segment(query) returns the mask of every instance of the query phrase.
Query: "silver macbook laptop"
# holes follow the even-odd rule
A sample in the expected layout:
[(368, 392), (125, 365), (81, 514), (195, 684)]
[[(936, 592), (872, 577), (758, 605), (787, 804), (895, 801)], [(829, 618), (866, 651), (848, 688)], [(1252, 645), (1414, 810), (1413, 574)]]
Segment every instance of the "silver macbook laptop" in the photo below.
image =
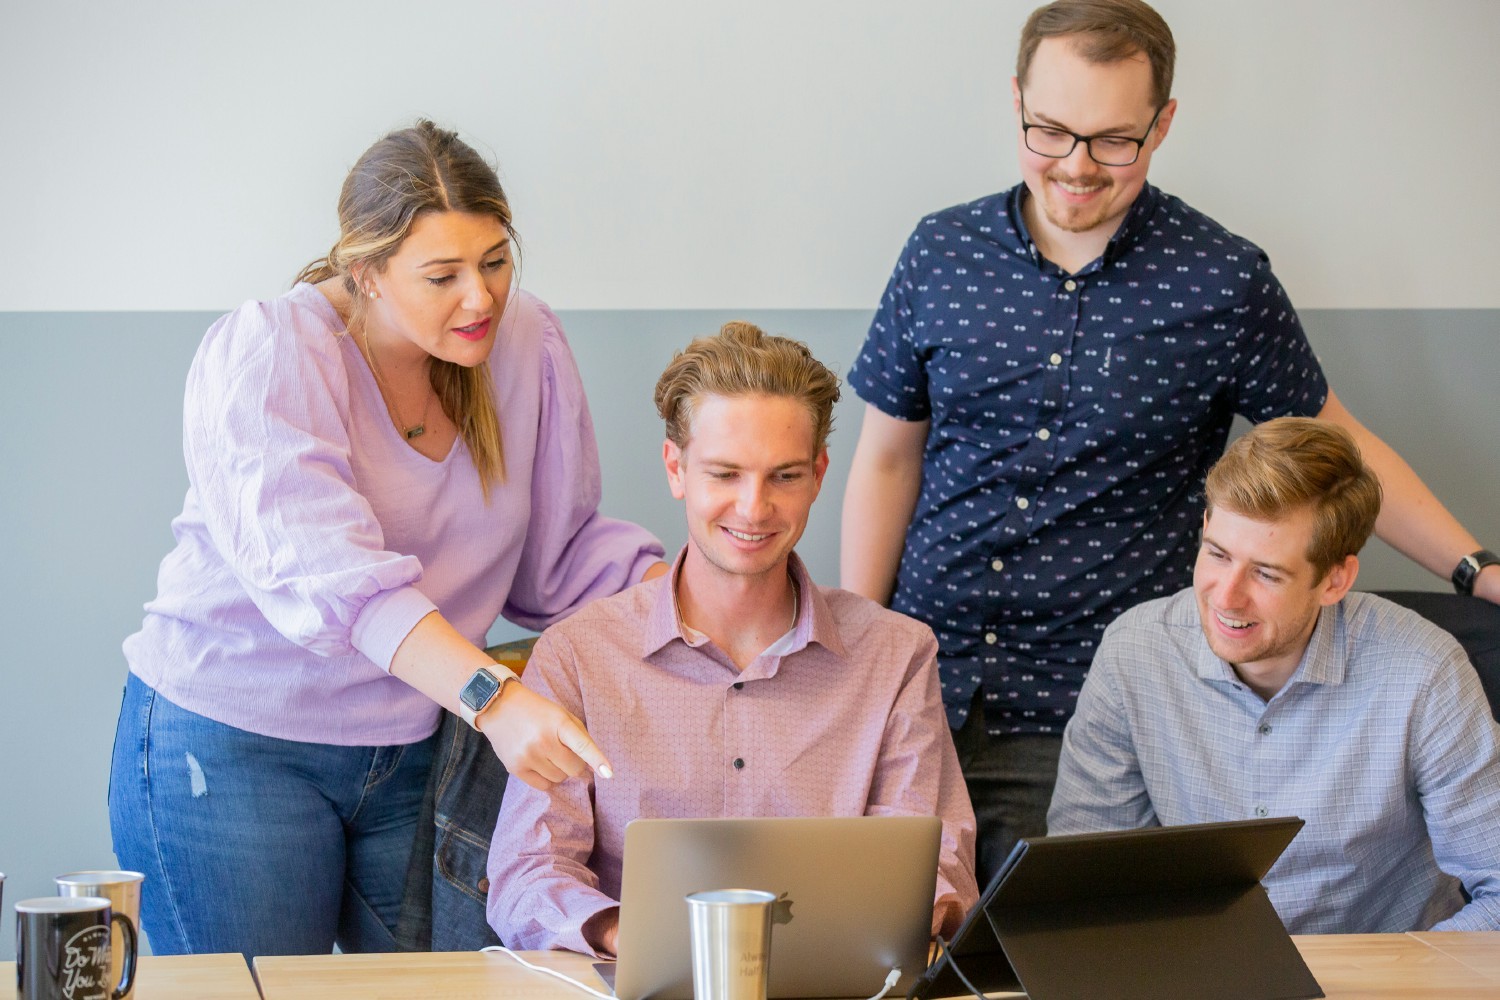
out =
[(902, 995), (926, 967), (942, 824), (936, 817), (845, 817), (829, 818), (648, 819), (632, 821), (626, 828), (619, 935), (619, 961), (595, 966), (619, 1000), (676, 1000), (693, 996), (687, 894), (710, 889), (743, 888), (771, 891), (779, 897), (772, 934), (768, 993), (770, 997), (867, 997), (879, 991), (892, 967), (902, 969), (892, 995)]

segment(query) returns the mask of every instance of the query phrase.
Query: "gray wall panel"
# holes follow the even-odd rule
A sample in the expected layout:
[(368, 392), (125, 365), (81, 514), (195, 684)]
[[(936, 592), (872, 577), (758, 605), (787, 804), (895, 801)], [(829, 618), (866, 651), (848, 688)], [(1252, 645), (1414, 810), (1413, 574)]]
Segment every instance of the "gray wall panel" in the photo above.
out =
[[(1493, 399), (1500, 381), (1500, 310), (1311, 310), (1303, 313), (1304, 323), (1336, 393), (1350, 410), (1408, 461), (1450, 510), (1489, 548), (1500, 549), (1500, 422)], [(1446, 584), (1399, 555), (1377, 539), (1362, 553), (1361, 589), (1447, 589)]]

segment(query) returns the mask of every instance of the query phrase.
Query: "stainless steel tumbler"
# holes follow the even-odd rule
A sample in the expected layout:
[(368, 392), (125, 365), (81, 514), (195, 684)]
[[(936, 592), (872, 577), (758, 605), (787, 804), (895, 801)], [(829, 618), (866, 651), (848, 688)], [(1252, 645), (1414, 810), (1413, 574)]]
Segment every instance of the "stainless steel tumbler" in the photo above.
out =
[(744, 889), (724, 889), (695, 893), (685, 896), (689, 909), (695, 1000), (766, 1000), (770, 957), (772, 914), (777, 897), (773, 893)]

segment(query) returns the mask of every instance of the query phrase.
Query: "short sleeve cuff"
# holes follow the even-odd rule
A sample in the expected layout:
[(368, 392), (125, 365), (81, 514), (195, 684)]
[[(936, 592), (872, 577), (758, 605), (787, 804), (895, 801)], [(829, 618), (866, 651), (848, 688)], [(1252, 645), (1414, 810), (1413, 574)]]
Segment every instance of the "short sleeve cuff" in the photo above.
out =
[(378, 594), (367, 602), (354, 622), (351, 632), (351, 644), (373, 662), (388, 672), (396, 651), (418, 622), (438, 608), (434, 603), (414, 587), (410, 585)]
[(931, 407), (927, 398), (904, 387), (889, 385), (882, 377), (862, 371), (857, 365), (846, 376), (846, 384), (862, 400), (894, 418), (911, 422), (931, 419)]

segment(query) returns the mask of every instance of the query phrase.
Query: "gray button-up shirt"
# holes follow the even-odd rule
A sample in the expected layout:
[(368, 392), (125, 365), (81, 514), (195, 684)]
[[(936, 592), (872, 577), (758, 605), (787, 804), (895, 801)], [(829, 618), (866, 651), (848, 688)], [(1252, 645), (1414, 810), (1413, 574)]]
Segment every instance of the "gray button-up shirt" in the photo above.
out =
[[(1211, 651), (1203, 635), (1192, 590), (1126, 612), (1107, 630), (1065, 737), (1057, 785), (1049, 814), (1049, 833), (1060, 834), (1277, 816), (1300, 816), (1307, 824), (1263, 881), (1277, 911), (1292, 934), (1500, 929), (1500, 734), (1473, 669), (1456, 641), (1415, 613), (1370, 594), (1354, 594), (1322, 611), (1304, 658), (1284, 688), (1266, 703)], [(1473, 897), (1466, 906), (1459, 885)]]

